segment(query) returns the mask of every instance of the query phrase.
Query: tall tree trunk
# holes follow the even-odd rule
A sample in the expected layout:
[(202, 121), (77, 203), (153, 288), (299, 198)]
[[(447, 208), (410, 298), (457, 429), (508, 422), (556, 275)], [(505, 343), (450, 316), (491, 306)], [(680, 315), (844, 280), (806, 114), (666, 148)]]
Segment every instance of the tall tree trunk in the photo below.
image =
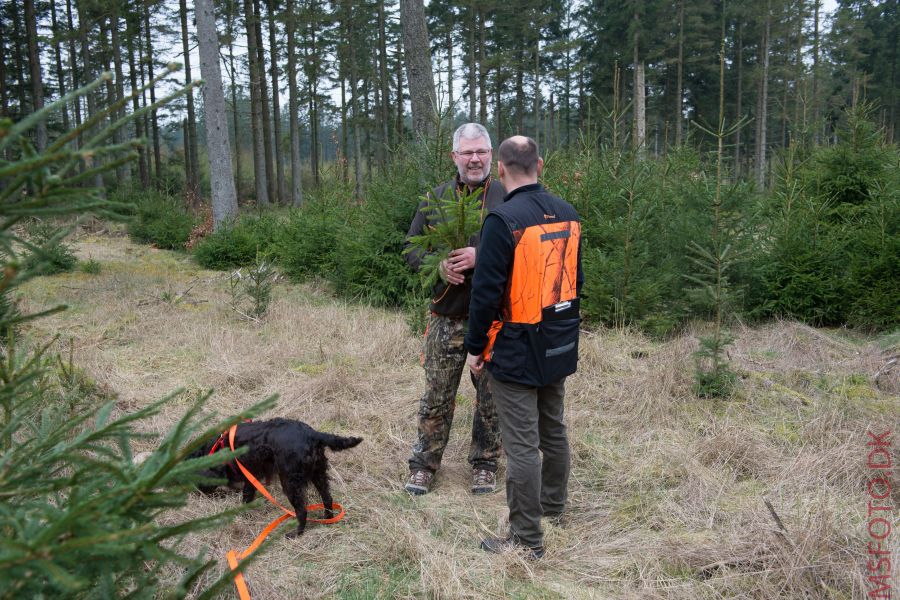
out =
[(423, 0), (400, 0), (401, 26), (405, 60), (409, 84), (413, 126), (414, 134), (418, 137), (430, 137), (434, 132), (436, 99), (431, 61), (430, 45), (424, 10)]
[[(28, 79), (25, 70), (25, 59), (22, 54), (21, 39), (20, 35), (15, 35), (11, 38), (16, 78), (18, 84), (17, 88), (18, 94), (18, 119), (22, 118), (31, 111), (28, 107), (27, 94), (27, 89), (25, 83)], [(19, 2), (12, 2), (9, 4), (12, 14), (12, 21), (17, 27), (20, 22)]]
[(257, 40), (253, 9), (251, 0), (243, 0), (246, 26), (247, 31), (248, 59), (250, 78), (251, 126), (253, 145), (254, 180), (257, 205), (263, 207), (270, 205), (269, 199), (265, 163), (265, 148), (262, 136), (262, 118), (261, 114), (260, 83), (261, 76), (257, 58)]
[(523, 51), (521, 48), (516, 52), (515, 67), (515, 127), (518, 132), (524, 131), (524, 102), (525, 98), (524, 87), (524, 60)]
[[(56, 0), (50, 0), (51, 16), (51, 23), (53, 35), (53, 44), (55, 59), (55, 63), (57, 74), (57, 79), (60, 97), (66, 96), (66, 80), (62, 64), (61, 40), (62, 34), (57, 18)], [(63, 129), (68, 132), (71, 128), (69, 118), (68, 107), (64, 104), (61, 109)]]
[[(78, 66), (76, 56), (76, 41), (77, 37), (73, 23), (73, 14), (71, 0), (66, 0), (66, 13), (68, 30), (68, 60), (70, 69), (71, 85), (72, 90), (78, 89), (80, 78), (78, 74)], [(81, 114), (81, 98), (76, 98), (73, 103), (75, 123), (75, 127), (79, 127), (82, 121)], [(80, 137), (73, 142), (77, 148), (80, 143)]]
[(640, 20), (639, 13), (634, 13), (635, 29), (633, 42), (634, 88), (633, 92), (634, 96), (633, 108), (634, 118), (633, 141), (639, 159), (644, 157), (646, 142), (646, 118), (645, 95), (645, 79), (644, 64), (639, 55), (639, 42)]
[[(194, 91), (190, 90), (187, 95), (188, 142), (189, 156), (186, 156), (186, 163), (190, 162), (189, 179), (187, 180), (189, 200), (195, 207), (200, 201), (200, 168), (198, 154), (196, 116), (194, 105)], [(186, 0), (180, 0), (180, 9), (181, 31), (186, 85), (192, 82), (192, 74), (190, 58), (189, 35)]]
[(454, 88), (453, 43), (452, 28), (453, 30), (452, 16), (446, 34), (446, 45), (448, 61), (448, 70), (447, 74), (448, 90), (448, 100), (450, 123), (452, 127), (456, 111), (454, 99)]
[[(119, 32), (120, 20), (118, 15), (117, 4), (113, 3), (114, 8), (110, 17), (110, 26), (112, 49), (115, 74), (115, 100), (119, 103), (124, 97), (124, 74), (122, 61), (121, 48), (119, 41)], [(125, 164), (116, 168), (118, 184), (130, 185), (131, 179), (131, 165)], [(114, 135), (117, 143), (124, 143), (127, 138), (126, 128), (122, 127), (117, 129)], [(116, 112), (116, 119), (125, 117), (126, 110), (124, 106)]]
[(294, 0), (286, 0), (286, 44), (288, 56), (287, 71), (289, 99), (289, 122), (291, 154), (291, 206), (298, 207), (303, 204), (303, 197), (301, 173), (300, 150), (299, 105), (299, 93), (297, 85), (297, 70), (295, 40), (296, 24), (296, 16), (294, 10)]
[(281, 121), (279, 95), (278, 57), (276, 40), (277, 34), (275, 19), (276, 4), (275, 0), (267, 0), (271, 68), (273, 113), (273, 140), (276, 193), (276, 202), (281, 203), (286, 201), (283, 159), (281, 149)]
[(679, 0), (678, 9), (679, 26), (678, 33), (678, 50), (675, 101), (674, 127), (675, 131), (675, 146), (680, 146), (682, 142), (682, 124), (683, 102), (683, 71), (684, 49), (684, 8), (685, 0)]
[(473, 122), (475, 119), (477, 102), (477, 69), (475, 47), (475, 36), (478, 26), (476, 9), (474, 0), (469, 3), (468, 13), (471, 18), (468, 29), (468, 77), (469, 99), (468, 121)]
[(213, 0), (195, 0), (195, 11), (200, 60), (201, 75), (204, 81), (203, 90), (205, 124), (210, 172), (212, 214), (214, 229), (218, 229), (224, 222), (235, 217), (238, 212), (232, 169), (231, 147), (228, 135), (228, 126), (219, 61), (219, 43), (216, 28)]
[(395, 138), (398, 142), (403, 139), (404, 133), (403, 118), (404, 120), (404, 96), (403, 73), (403, 52), (401, 38), (397, 37), (397, 47), (395, 53), (396, 98), (397, 100), (397, 107), (396, 120), (394, 126)]
[(767, 123), (769, 62), (769, 53), (771, 18), (771, 0), (767, 0), (763, 36), (760, 46), (760, 60), (761, 70), (759, 87), (757, 121), (756, 157), (756, 183), (761, 190), (765, 187), (766, 179), (766, 138), (768, 122)]
[[(157, 110), (153, 109), (151, 113), (153, 140), (153, 151), (155, 171), (156, 185), (158, 187), (162, 185), (162, 172), (160, 139)], [(153, 60), (154, 53), (153, 51), (149, 7), (151, 0), (144, 0), (144, 32), (146, 40), (146, 58), (148, 69), (148, 76), (151, 81), (154, 77)], [(151, 87), (149, 91), (151, 105), (156, 104), (155, 88)]]
[[(127, 47), (129, 63), (130, 84), (132, 89), (132, 107), (134, 114), (140, 110), (140, 102), (137, 94), (135, 93), (138, 89), (137, 72), (133, 40), (136, 38), (140, 40), (140, 31), (126, 31)], [(143, 146), (138, 146), (138, 164), (140, 181), (143, 189), (149, 188), (149, 175), (146, 160), (146, 148)], [(144, 122), (142, 118), (134, 118), (135, 138), (139, 139), (144, 137), (144, 132), (142, 127)]]
[(820, 115), (819, 109), (820, 105), (818, 95), (820, 41), (819, 28), (821, 0), (813, 0), (814, 12), (813, 53), (812, 94), (813, 110), (814, 144), (818, 145), (821, 140), (820, 136), (821, 128), (819, 121)]
[(379, 47), (379, 82), (381, 99), (380, 108), (381, 133), (379, 161), (382, 170), (386, 170), (388, 147), (390, 142), (389, 137), (390, 107), (388, 68), (388, 63), (386, 35), (386, 22), (384, 6), (384, 0), (378, 0), (378, 25)]
[(541, 134), (541, 111), (542, 107), (541, 88), (540, 61), (539, 41), (537, 46), (534, 51), (534, 88), (533, 92), (534, 102), (533, 110), (534, 116), (534, 139), (540, 148), (542, 141)]
[(349, 159), (350, 155), (348, 137), (348, 106), (346, 96), (346, 89), (347, 83), (344, 71), (345, 66), (339, 63), (340, 95), (341, 134), (340, 137), (340, 155), (339, 159), (341, 178), (342, 183), (346, 184), (349, 180)]
[(494, 116), (496, 123), (496, 138), (498, 147), (504, 138), (503, 133), (502, 95), (503, 84), (505, 83), (505, 79), (501, 79), (501, 73), (502, 71), (499, 65), (495, 67), (494, 84), (495, 105)]
[(793, 130), (797, 131), (805, 129), (801, 124), (801, 110), (803, 113), (803, 120), (805, 123), (805, 111), (801, 108), (805, 99), (805, 94), (801, 93), (801, 86), (803, 82), (804, 67), (803, 60), (803, 27), (805, 19), (805, 0), (800, 0), (797, 2), (798, 10), (797, 19), (796, 40), (794, 72), (794, 101)]
[[(358, 68), (356, 51), (351, 45), (349, 49), (351, 99), (353, 139), (354, 191), (356, 200), (361, 198), (361, 166), (360, 162), (361, 156), (360, 134), (359, 123), (361, 119), (360, 113)], [(353, 43), (355, 31), (352, 8), (347, 11), (348, 17), (348, 23), (347, 34), (348, 42)]]
[[(257, 58), (260, 77), (260, 84), (259, 88), (261, 107), (262, 126), (265, 157), (265, 164), (269, 199), (273, 203), (279, 203), (278, 193), (273, 154), (273, 144), (268, 85), (266, 79), (264, 40), (262, 33), (262, 21), (260, 0), (253, 0), (253, 4), (257, 41)], [(277, 89), (272, 91), (277, 94)]]
[(5, 55), (5, 32), (4, 25), (2, 21), (2, 15), (0, 15), (0, 116), (5, 117), (9, 117), (9, 102), (7, 84), (7, 77), (5, 65), (6, 56)]
[[(78, 12), (79, 30), (79, 40), (81, 48), (83, 70), (84, 74), (85, 82), (92, 82), (94, 78), (93, 64), (92, 60), (87, 32), (87, 10), (84, 4), (84, 0), (79, 0), (76, 6)], [(86, 120), (93, 116), (97, 110), (97, 91), (95, 90), (87, 94), (87, 116)], [(94, 175), (94, 186), (98, 191), (101, 196), (105, 195), (105, 189), (102, 176), (99, 172)], [(93, 128), (85, 133), (89, 140), (92, 134)]]
[[(28, 57), (30, 68), (31, 87), (33, 111), (36, 112), (43, 108), (43, 87), (37, 33), (37, 21), (35, 11), (34, 0), (24, 0), (28, 51)], [(46, 120), (41, 118), (36, 127), (36, 147), (39, 152), (43, 152), (46, 148), (48, 143)]]
[[(737, 26), (737, 38), (736, 42), (737, 46), (736, 75), (737, 81), (736, 88), (736, 115), (735, 122), (740, 121), (743, 117), (742, 101), (743, 93), (743, 21), (741, 16)], [(737, 127), (735, 133), (735, 142), (734, 169), (736, 178), (740, 177), (742, 172), (741, 155), (741, 127)]]
[(234, 59), (234, 41), (236, 33), (235, 23), (238, 9), (234, 0), (229, 3), (228, 18), (229, 62), (231, 85), (232, 111), (234, 135), (234, 158), (235, 164), (234, 177), (235, 181), (234, 183), (236, 198), (240, 198), (241, 190), (241, 144), (240, 123), (238, 105), (238, 93), (237, 74)]
[[(486, 127), (487, 119), (488, 93), (487, 70), (485, 64), (485, 49), (486, 43), (485, 20), (484, 10), (480, 2), (478, 6), (479, 30), (479, 88), (480, 92), (479, 123)], [(497, 139), (496, 143), (498, 146), (501, 140)]]

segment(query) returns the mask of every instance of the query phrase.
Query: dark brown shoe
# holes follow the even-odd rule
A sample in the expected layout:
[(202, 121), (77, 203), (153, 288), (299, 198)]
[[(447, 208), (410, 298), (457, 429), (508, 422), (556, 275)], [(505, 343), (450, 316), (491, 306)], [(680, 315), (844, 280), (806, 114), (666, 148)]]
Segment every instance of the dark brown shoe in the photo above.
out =
[(513, 550), (524, 550), (526, 553), (526, 558), (533, 560), (538, 560), (543, 558), (545, 552), (543, 546), (531, 547), (521, 545), (516, 543), (510, 538), (486, 538), (481, 541), (481, 549), (490, 553), (498, 554)]

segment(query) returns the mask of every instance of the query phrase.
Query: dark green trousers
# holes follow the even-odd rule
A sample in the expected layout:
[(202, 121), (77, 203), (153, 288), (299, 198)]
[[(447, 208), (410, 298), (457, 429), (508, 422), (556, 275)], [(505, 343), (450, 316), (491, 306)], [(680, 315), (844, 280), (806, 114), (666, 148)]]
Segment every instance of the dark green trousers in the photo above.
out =
[(561, 515), (565, 509), (570, 463), (570, 455), (564, 416), (564, 379), (554, 384), (538, 388), (498, 380), (489, 375), (492, 394), (499, 419), (502, 441), (507, 457), (506, 493), (509, 510), (510, 533), (517, 543), (531, 547), (543, 546), (542, 515)]

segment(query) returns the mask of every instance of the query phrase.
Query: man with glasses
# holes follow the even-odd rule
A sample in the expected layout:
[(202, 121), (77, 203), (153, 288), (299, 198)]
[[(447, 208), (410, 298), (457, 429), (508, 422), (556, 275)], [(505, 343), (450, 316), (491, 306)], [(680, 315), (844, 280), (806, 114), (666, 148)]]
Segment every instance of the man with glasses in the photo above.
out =
[[(465, 366), (466, 354), (463, 343), (465, 335), (472, 275), (479, 243), (479, 234), (474, 234), (465, 248), (453, 249), (440, 264), (439, 270), (441, 278), (433, 289), (428, 325), (426, 329), (423, 364), (426, 376), (427, 388), (420, 400), (418, 415), (418, 436), (409, 461), (410, 474), (404, 488), (411, 494), (420, 495), (430, 491), (449, 437), (455, 406), (457, 389)], [(481, 124), (467, 122), (454, 132), (452, 157), (458, 172), (456, 177), (431, 191), (427, 198), (442, 198), (448, 190), (467, 194), (480, 191), (482, 218), (503, 202), (505, 191), (500, 183), (491, 178), (492, 147), (489, 134)], [(497, 461), (500, 451), (499, 429), (494, 405), (486, 377), (472, 377), (477, 393), (468, 460), (472, 467), (472, 494), (492, 493), (496, 488)], [(408, 232), (407, 238), (422, 234), (429, 221), (429, 203), (426, 199), (419, 207)], [(415, 249), (404, 256), (412, 269), (419, 270), (425, 255)]]

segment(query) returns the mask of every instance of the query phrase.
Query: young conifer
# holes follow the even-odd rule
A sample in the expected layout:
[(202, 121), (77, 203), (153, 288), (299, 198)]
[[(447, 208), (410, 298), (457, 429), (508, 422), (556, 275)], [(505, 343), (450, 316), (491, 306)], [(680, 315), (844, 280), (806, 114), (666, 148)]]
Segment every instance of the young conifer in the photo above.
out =
[[(243, 418), (273, 405), (271, 399), (210, 428), (198, 415), (209, 395), (198, 394), (186, 412), (144, 461), (135, 460), (132, 450), (136, 441), (148, 437), (140, 432), (140, 423), (158, 413), (176, 394), (134, 412), (122, 412), (110, 398), (88, 383), (72, 362), (50, 357), (53, 340), (38, 346), (17, 335), (20, 323), (66, 309), (63, 305), (27, 315), (16, 309), (17, 288), (41, 272), (42, 262), (28, 263), (28, 250), (14, 225), (30, 218), (81, 216), (89, 212), (121, 216), (123, 207), (99, 198), (100, 190), (77, 186), (137, 156), (133, 149), (141, 140), (110, 146), (103, 142), (129, 119), (119, 119), (89, 138), (85, 133), (121, 108), (117, 102), (48, 145), (47, 150), (36, 152), (30, 138), (33, 129), (61, 106), (91, 92), (110, 77), (106, 75), (16, 123), (6, 119), (0, 122), (0, 191), (0, 395), (0, 598), (27, 598), (210, 597), (230, 583), (231, 573), (225, 569), (218, 578), (203, 575), (216, 564), (214, 559), (184, 552), (179, 543), (190, 533), (225, 524), (240, 508), (194, 518), (162, 516), (186, 503), (202, 469), (229, 460), (234, 453), (226, 452), (193, 460), (186, 459), (201, 443)], [(61, 240), (65, 231), (61, 228), (46, 233), (49, 240)], [(74, 150), (66, 142), (84, 134), (85, 142)], [(131, 115), (137, 117), (169, 100), (164, 100)]]

